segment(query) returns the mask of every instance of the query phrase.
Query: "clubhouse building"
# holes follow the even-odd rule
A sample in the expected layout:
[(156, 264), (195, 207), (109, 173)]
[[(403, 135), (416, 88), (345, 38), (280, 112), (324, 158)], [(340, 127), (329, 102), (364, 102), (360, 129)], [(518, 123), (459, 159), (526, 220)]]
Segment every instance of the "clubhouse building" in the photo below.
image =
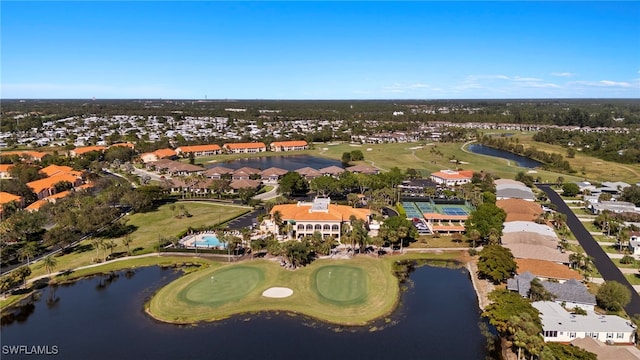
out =
[(271, 211), (271, 219), (265, 219), (261, 225), (261, 229), (275, 234), (279, 234), (280, 230), (277, 224), (273, 221), (273, 217), (276, 212), (280, 213), (282, 221), (292, 225), (292, 231), (288, 234), (294, 238), (300, 238), (318, 231), (324, 237), (334, 236), (339, 242), (343, 226), (349, 226), (350, 217), (353, 216), (364, 221), (369, 224), (371, 216), (370, 210), (359, 208), (353, 208), (349, 206), (332, 204), (330, 198), (316, 198), (311, 202), (299, 202), (296, 204), (284, 204), (274, 206)]

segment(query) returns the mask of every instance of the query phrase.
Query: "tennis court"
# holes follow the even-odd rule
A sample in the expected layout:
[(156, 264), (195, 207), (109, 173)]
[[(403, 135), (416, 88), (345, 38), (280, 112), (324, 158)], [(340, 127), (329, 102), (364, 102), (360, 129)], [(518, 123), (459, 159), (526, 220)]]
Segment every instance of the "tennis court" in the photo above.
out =
[(407, 214), (407, 218), (423, 218), (422, 212), (419, 210), (413, 202), (402, 202), (402, 206), (406, 213)]
[(418, 208), (421, 213), (434, 213), (436, 212), (434, 207), (431, 203), (425, 202), (415, 202), (415, 204)]
[(460, 207), (442, 207), (441, 209), (444, 214), (447, 215), (457, 216), (468, 215), (468, 212), (464, 209)]

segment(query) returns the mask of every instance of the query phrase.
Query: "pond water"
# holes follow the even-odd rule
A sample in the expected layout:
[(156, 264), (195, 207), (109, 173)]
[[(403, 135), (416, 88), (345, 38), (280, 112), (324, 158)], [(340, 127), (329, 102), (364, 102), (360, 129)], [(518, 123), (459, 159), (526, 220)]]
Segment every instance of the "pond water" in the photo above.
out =
[(526, 168), (532, 168), (540, 167), (542, 163), (532, 159), (502, 150), (493, 148), (479, 144), (471, 144), (466, 148), (472, 153), (491, 156), (506, 159), (515, 162), (518, 166)]
[[(178, 326), (157, 322), (143, 312), (144, 303), (156, 290), (179, 276), (175, 271), (153, 267), (118, 273), (115, 277), (100, 276), (79, 281), (73, 284), (42, 289), (40, 298), (21, 308), (22, 314), (2, 319), (2, 346), (26, 345), (55, 346), (60, 357), (66, 359), (320, 359), (485, 359), (487, 353), (485, 349), (486, 339), (481, 333), (478, 325), (481, 320), (476, 297), (466, 270), (423, 266), (411, 273), (409, 288), (402, 296), (400, 306), (389, 322), (375, 332), (369, 327), (335, 327), (300, 316), (270, 313), (237, 316), (224, 321), (193, 326)], [(20, 358), (3, 352), (3, 359)]]
[(310, 167), (316, 169), (320, 169), (326, 167), (333, 166), (344, 167), (340, 161), (308, 155), (289, 155), (287, 156), (281, 156), (263, 157), (239, 159), (229, 161), (212, 163), (208, 167), (222, 166), (233, 169), (238, 169), (242, 167), (249, 167), (263, 170), (272, 167), (282, 168), (286, 170), (293, 171), (305, 167)]

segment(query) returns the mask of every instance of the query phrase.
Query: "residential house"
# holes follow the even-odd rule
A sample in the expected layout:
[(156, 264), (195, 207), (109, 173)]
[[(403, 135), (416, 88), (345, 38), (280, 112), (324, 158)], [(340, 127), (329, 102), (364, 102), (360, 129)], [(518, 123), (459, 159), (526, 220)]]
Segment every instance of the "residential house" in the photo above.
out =
[(466, 171), (443, 170), (431, 174), (430, 179), (437, 184), (447, 186), (455, 186), (470, 183), (473, 175), (473, 171), (468, 170)]
[(259, 177), (259, 175), (261, 171), (260, 170), (248, 167), (243, 167), (238, 169), (237, 169), (233, 172), (232, 177), (233, 180), (248, 180), (252, 178), (253, 177)]
[(309, 167), (305, 167), (295, 170), (295, 172), (296, 172), (305, 179), (310, 180), (318, 177), (323, 176), (323, 174), (317, 170), (313, 168)]
[(191, 153), (195, 157), (210, 156), (220, 154), (222, 153), (222, 149), (219, 145), (215, 144), (208, 145), (204, 145), (182, 146), (179, 147), (175, 150), (178, 155), (184, 157), (188, 157)]
[(331, 176), (337, 178), (346, 170), (337, 166), (330, 166), (323, 168), (317, 170), (323, 175), (327, 176)]
[(15, 203), (18, 208), (22, 208), (24, 205), (24, 201), (22, 197), (9, 193), (0, 191), (0, 215), (2, 212), (2, 207), (6, 204), (13, 202), (15, 202)]
[(632, 255), (636, 256), (640, 255), (640, 231), (634, 231), (629, 233), (630, 238), (629, 239), (629, 249)]
[(272, 142), (270, 145), (270, 150), (276, 152), (289, 151), (304, 150), (308, 149), (308, 143), (303, 140), (297, 140), (295, 141), (282, 141)]
[(10, 170), (15, 166), (12, 164), (0, 164), (0, 179), (7, 179), (11, 178)]
[(106, 146), (87, 146), (85, 147), (78, 147), (70, 151), (70, 155), (71, 157), (75, 157), (83, 155), (93, 151), (102, 152), (106, 150)]
[(7, 156), (16, 155), (25, 160), (31, 162), (35, 161), (38, 162), (42, 161), (43, 158), (49, 154), (47, 153), (36, 151), (10, 151), (8, 152), (4, 152), (0, 153), (0, 156)]
[[(572, 309), (576, 307), (580, 308), (586, 311), (593, 311), (596, 304), (596, 300), (595, 295), (591, 294), (584, 284), (575, 279), (570, 279), (561, 283), (544, 280), (540, 281), (541, 285), (549, 292), (555, 296), (554, 301), (559, 304), (563, 304), (565, 308)], [(515, 276), (511, 279), (507, 279), (507, 289), (518, 292), (522, 297), (529, 297), (529, 291), (531, 287), (531, 282), (537, 277), (528, 271)]]
[(266, 147), (264, 143), (260, 142), (254, 143), (226, 143), (222, 146), (224, 150), (230, 153), (257, 153), (266, 151)]
[(229, 185), (233, 192), (236, 193), (242, 189), (255, 189), (257, 190), (261, 185), (261, 181), (257, 180), (243, 179), (236, 179), (232, 181)]
[(218, 166), (209, 169), (204, 172), (203, 175), (209, 178), (214, 180), (218, 180), (222, 179), (227, 174), (230, 178), (234, 171), (233, 169)]
[(587, 311), (587, 315), (580, 315), (572, 314), (565, 310), (562, 306), (555, 302), (546, 301), (532, 302), (532, 304), (540, 313), (540, 317), (543, 329), (543, 337), (545, 342), (558, 342), (567, 343), (576, 339), (590, 337), (599, 341), (611, 344), (635, 344), (636, 335), (636, 328), (631, 321), (615, 315), (603, 315), (597, 314), (591, 311)]
[(516, 258), (515, 261), (517, 265), (517, 273), (522, 274), (528, 272), (532, 274), (537, 278), (541, 280), (557, 281), (559, 283), (563, 283), (568, 280), (573, 279), (580, 282), (584, 281), (584, 276), (577, 271), (570, 268), (566, 265), (560, 264), (545, 260)]
[(197, 173), (201, 173), (205, 171), (205, 169), (199, 166), (184, 163), (172, 160), (163, 159), (153, 162), (146, 163), (147, 168), (155, 168), (156, 171), (160, 173), (167, 174), (170, 176), (187, 176), (191, 174)]
[(110, 148), (113, 147), (126, 147), (131, 149), (135, 149), (135, 144), (129, 142), (126, 142), (122, 143), (115, 143), (109, 146)]
[(280, 168), (275, 167), (271, 167), (260, 172), (260, 175), (263, 183), (268, 183), (273, 184), (277, 183), (279, 179), (283, 176), (288, 173), (288, 171)]
[[(350, 217), (354, 216), (358, 219), (364, 220), (368, 225), (371, 215), (370, 209), (354, 208), (349, 206), (332, 204), (330, 198), (317, 198), (312, 202), (299, 202), (296, 204), (287, 204), (277, 205), (273, 207), (270, 213), (273, 217), (274, 212), (279, 212), (283, 221), (287, 222), (293, 226), (292, 235), (298, 238), (318, 232), (324, 237), (328, 237), (332, 236), (340, 241), (342, 226), (349, 226)], [(263, 229), (278, 235), (280, 231), (277, 225), (271, 220), (267, 219), (262, 225)]]
[(54, 165), (52, 164), (38, 171), (44, 174), (48, 177), (61, 173), (65, 173), (73, 171), (73, 168), (72, 168), (68, 166), (64, 166)]
[(543, 213), (542, 207), (537, 203), (517, 198), (496, 200), (496, 206), (497, 206), (505, 211), (507, 215), (505, 222), (520, 221), (537, 221)]
[(378, 169), (374, 167), (363, 165), (356, 165), (347, 168), (344, 170), (354, 173), (360, 173), (370, 175), (374, 175), (379, 173), (379, 169)]
[(172, 149), (166, 148), (162, 148), (164, 149), (159, 149), (149, 153), (144, 153), (140, 155), (141, 160), (146, 163), (157, 161), (163, 159), (172, 159), (176, 157), (177, 153)]
[(55, 185), (62, 182), (69, 182), (74, 187), (80, 186), (83, 182), (82, 177), (82, 173), (77, 171), (56, 173), (55, 175), (42, 179), (33, 181), (26, 184), (38, 197), (39, 200), (53, 195), (57, 192)]
[(640, 213), (640, 207), (636, 207), (635, 204), (629, 202), (615, 201), (600, 201), (596, 203), (591, 203), (587, 206), (593, 214), (599, 214), (605, 211), (610, 211), (614, 213), (623, 213), (625, 212)]

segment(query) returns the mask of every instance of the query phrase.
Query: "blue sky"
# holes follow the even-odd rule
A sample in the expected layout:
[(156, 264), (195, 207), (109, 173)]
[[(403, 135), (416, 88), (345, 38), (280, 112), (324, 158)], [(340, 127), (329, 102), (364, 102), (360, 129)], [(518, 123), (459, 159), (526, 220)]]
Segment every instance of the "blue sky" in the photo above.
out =
[(166, 1), (112, 2), (30, 2), (1, 1), (0, 6), (1, 17), (0, 94), (1, 98), (93, 98), (272, 99), (434, 99), (493, 98), (640, 98), (640, 2), (242, 2), (170, 2)]

